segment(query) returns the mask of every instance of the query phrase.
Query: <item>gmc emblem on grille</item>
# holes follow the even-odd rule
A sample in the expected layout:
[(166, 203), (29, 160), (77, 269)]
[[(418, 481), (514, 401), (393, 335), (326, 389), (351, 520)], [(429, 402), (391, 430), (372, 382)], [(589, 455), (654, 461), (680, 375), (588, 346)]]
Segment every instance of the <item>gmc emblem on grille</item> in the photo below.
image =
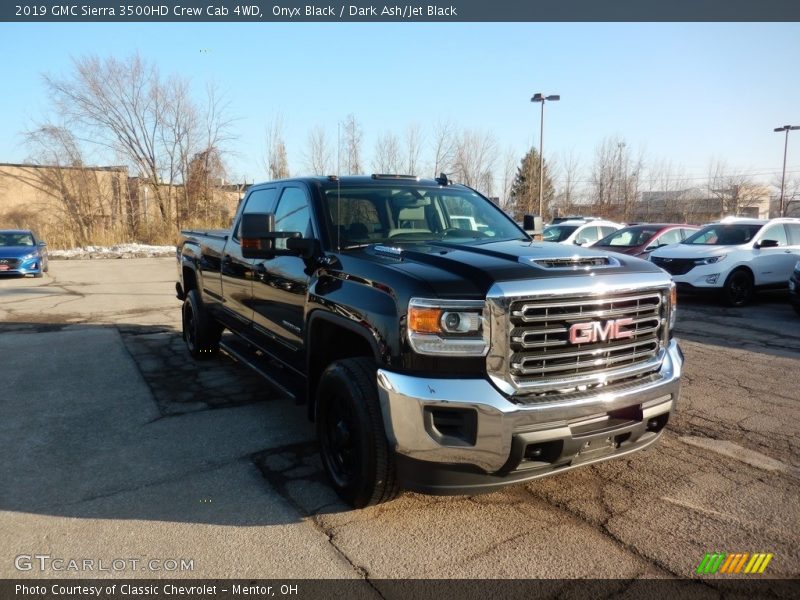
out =
[(569, 339), (570, 343), (575, 344), (592, 343), (600, 341), (610, 341), (620, 339), (624, 339), (633, 337), (633, 331), (622, 328), (633, 324), (633, 318), (623, 318), (615, 320), (608, 320), (604, 324), (598, 321), (574, 324), (569, 328)]

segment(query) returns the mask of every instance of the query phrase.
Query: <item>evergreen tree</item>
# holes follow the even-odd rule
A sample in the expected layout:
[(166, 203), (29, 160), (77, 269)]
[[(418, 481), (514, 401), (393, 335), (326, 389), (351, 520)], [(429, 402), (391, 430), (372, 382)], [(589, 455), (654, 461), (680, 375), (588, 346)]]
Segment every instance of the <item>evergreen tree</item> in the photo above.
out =
[[(539, 169), (540, 163), (538, 150), (531, 148), (521, 161), (517, 171), (509, 194), (513, 211), (513, 217), (520, 222), (525, 214), (539, 215), (539, 188), (540, 176)], [(551, 212), (550, 207), (555, 195), (553, 183), (549, 173), (547, 161), (543, 161), (543, 196), (545, 211), (545, 221)]]

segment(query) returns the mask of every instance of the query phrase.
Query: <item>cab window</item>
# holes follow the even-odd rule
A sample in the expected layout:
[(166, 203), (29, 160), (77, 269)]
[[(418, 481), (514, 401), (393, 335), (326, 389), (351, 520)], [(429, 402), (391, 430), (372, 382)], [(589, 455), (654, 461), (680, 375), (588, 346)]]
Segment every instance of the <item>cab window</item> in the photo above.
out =
[[(252, 190), (245, 200), (245, 205), (242, 214), (263, 213), (270, 213), (274, 211), (275, 202), (277, 194), (277, 187)], [(237, 224), (235, 232), (235, 238), (239, 240), (239, 232), (240, 224)]]

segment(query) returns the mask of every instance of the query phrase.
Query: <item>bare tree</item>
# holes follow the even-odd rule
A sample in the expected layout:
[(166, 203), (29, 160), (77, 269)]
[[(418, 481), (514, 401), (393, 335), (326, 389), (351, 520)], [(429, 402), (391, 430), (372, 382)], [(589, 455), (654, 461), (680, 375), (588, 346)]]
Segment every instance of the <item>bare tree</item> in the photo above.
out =
[(124, 188), (127, 180), (125, 168), (108, 168), (102, 169), (87, 167), (80, 147), (73, 135), (67, 128), (45, 125), (26, 133), (26, 144), (32, 150), (31, 166), (22, 168), (16, 178), (54, 200), (46, 207), (31, 207), (45, 213), (50, 220), (36, 218), (37, 224), (56, 245), (70, 246), (96, 243), (102, 233), (106, 233), (115, 226), (123, 226), (122, 212)]
[(510, 213), (513, 212), (513, 204), (511, 201), (511, 190), (515, 178), (517, 167), (517, 155), (513, 148), (509, 147), (506, 151), (503, 164), (502, 188), (500, 206), (503, 210)]
[(283, 133), (283, 120), (282, 115), (277, 115), (270, 123), (267, 128), (266, 135), (267, 158), (266, 165), (270, 179), (282, 179), (290, 176), (287, 154)]
[(454, 169), (454, 162), (457, 144), (457, 136), (453, 124), (449, 121), (440, 121), (436, 126), (434, 130), (433, 151), (433, 176), (437, 176), (441, 173), (451, 173)]
[(374, 171), (378, 173), (391, 173), (395, 174), (400, 173), (401, 169), (400, 143), (397, 135), (387, 132), (379, 137), (376, 142), (372, 163)]
[[(784, 182), (783, 189), (785, 212), (785, 217), (800, 216), (800, 175), (793, 175), (788, 173)], [(775, 214), (779, 214), (780, 210), (780, 195), (782, 175), (780, 171), (775, 175), (771, 183), (775, 190)]]
[(453, 166), (454, 178), (464, 184), (473, 187), (481, 187), (486, 191), (486, 174), (493, 170), (497, 152), (497, 143), (492, 133), (467, 130), (460, 135), (455, 149)]
[[(230, 139), (229, 128), (231, 122), (225, 119), (223, 106), (212, 92), (204, 113), (189, 97), (187, 80), (177, 76), (162, 78), (155, 67), (135, 55), (121, 61), (112, 57), (102, 60), (95, 55), (73, 60), (74, 72), (65, 78), (45, 77), (45, 81), (58, 110), (82, 143), (92, 143), (112, 151), (126, 162), (148, 186), (158, 209), (162, 224), (167, 225), (175, 215), (178, 224), (189, 210), (189, 205), (174, 211), (176, 185), (185, 181), (190, 161), (198, 152), (221, 155), (223, 142)], [(183, 189), (183, 200), (188, 202), (188, 197)]]
[(342, 125), (341, 136), (341, 157), (343, 160), (341, 167), (345, 174), (352, 175), (362, 173), (361, 152), (363, 133), (358, 122), (353, 114), (349, 114)]
[(553, 181), (560, 180), (561, 185), (556, 187), (556, 192), (553, 201), (551, 212), (554, 215), (567, 215), (572, 213), (581, 212), (576, 209), (579, 198), (579, 193), (578, 188), (580, 173), (580, 163), (574, 152), (571, 152), (567, 155), (562, 155), (551, 163)]
[(708, 192), (710, 198), (715, 200), (720, 217), (741, 215), (745, 210), (751, 210), (764, 202), (765, 188), (758, 185), (747, 175), (730, 170), (726, 163), (721, 160), (712, 160), (709, 165)]
[(307, 150), (305, 156), (306, 168), (312, 175), (322, 175), (331, 174), (334, 170), (332, 165), (333, 161), (333, 156), (331, 146), (327, 138), (325, 130), (322, 126), (317, 126), (309, 132), (307, 140)]
[(420, 167), (421, 156), (423, 143), (423, 137), (419, 124), (413, 123), (406, 128), (405, 137), (405, 156), (404, 173), (409, 174), (416, 175)]
[(643, 167), (644, 160), (641, 153), (637, 160), (630, 157), (630, 150), (624, 140), (620, 138), (614, 139), (606, 138), (596, 147), (595, 158), (591, 173), (591, 182), (595, 212), (602, 216), (624, 220), (629, 220), (632, 215), (638, 198), (640, 174)]

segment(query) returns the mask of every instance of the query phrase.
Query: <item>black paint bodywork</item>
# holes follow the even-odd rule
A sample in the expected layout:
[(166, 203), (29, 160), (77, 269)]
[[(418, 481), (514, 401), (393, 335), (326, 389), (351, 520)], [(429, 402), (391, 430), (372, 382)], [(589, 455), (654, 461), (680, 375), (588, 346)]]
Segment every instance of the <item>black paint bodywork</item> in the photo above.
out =
[[(294, 255), (252, 260), (242, 259), (236, 228), (246, 199), (241, 204), (231, 231), (184, 231), (178, 247), (179, 271), (184, 292), (196, 285), (201, 290), (204, 303), (221, 322), (279, 360), (298, 376), (315, 375), (310, 366), (314, 355), (331, 350), (315, 346), (315, 329), (320, 322), (358, 336), (372, 353), (378, 366), (398, 371), (439, 377), (472, 375), (486, 371), (483, 358), (446, 358), (418, 355), (411, 350), (405, 332), (408, 302), (412, 297), (483, 300), (494, 282), (544, 278), (557, 279), (576, 275), (572, 270), (544, 270), (525, 263), (524, 258), (561, 258), (599, 255), (597, 250), (532, 241), (519, 226), (519, 239), (506, 241), (478, 240), (472, 243), (434, 242), (400, 242), (391, 244), (401, 252), (387, 252), (375, 244), (348, 250), (337, 250), (323, 204), (325, 193), (344, 185), (372, 186), (397, 185), (397, 181), (360, 177), (292, 179), (253, 186), (248, 194), (265, 186), (301, 186), (309, 196), (314, 234), (319, 241), (319, 252), (308, 260)], [(661, 271), (649, 262), (618, 255), (618, 265), (602, 269), (603, 274)], [(438, 181), (420, 180), (412, 184), (430, 188), (442, 186)]]

